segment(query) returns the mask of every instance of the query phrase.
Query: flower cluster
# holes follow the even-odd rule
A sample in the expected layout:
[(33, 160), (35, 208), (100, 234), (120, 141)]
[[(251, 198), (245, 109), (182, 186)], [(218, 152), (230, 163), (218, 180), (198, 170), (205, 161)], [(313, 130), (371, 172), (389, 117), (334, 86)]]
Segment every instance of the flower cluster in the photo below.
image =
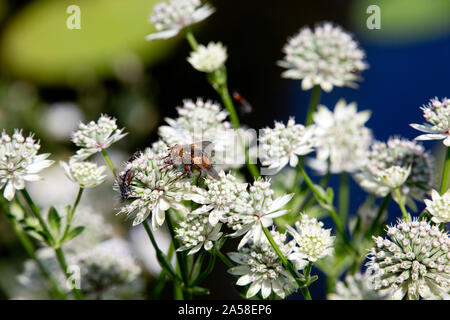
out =
[(149, 34), (145, 40), (166, 39), (176, 36), (183, 28), (204, 20), (212, 14), (214, 10), (210, 5), (206, 4), (202, 6), (201, 4), (201, 0), (170, 0), (166, 2), (160, 2), (156, 4), (150, 17), (150, 21), (155, 25), (155, 28), (160, 32)]
[(218, 43), (211, 42), (206, 46), (200, 44), (196, 50), (191, 52), (190, 56), (187, 60), (197, 71), (209, 73), (214, 71), (218, 69), (223, 66), (227, 58), (227, 54), (226, 49), (220, 42)]
[(209, 223), (208, 214), (188, 214), (185, 220), (180, 223), (178, 228), (175, 229), (176, 237), (181, 241), (182, 245), (178, 250), (181, 251), (190, 250), (187, 254), (193, 254), (199, 251), (203, 246), (208, 252), (213, 247), (213, 243), (221, 238), (222, 234), (220, 231), (222, 224), (218, 222), (214, 227)]
[(438, 192), (432, 189), (432, 200), (426, 199), (424, 201), (426, 205), (426, 209), (432, 216), (432, 221), (436, 223), (446, 223), (450, 222), (450, 189), (448, 189), (441, 197)]
[(118, 129), (116, 122), (116, 120), (105, 115), (101, 115), (97, 122), (92, 121), (87, 124), (81, 123), (80, 122), (78, 131), (74, 132), (72, 135), (72, 140), (74, 144), (80, 148), (74, 157), (75, 160), (81, 161), (86, 159), (95, 153), (100, 152), (127, 135), (127, 133), (123, 133), (123, 129)]
[(298, 157), (312, 152), (315, 143), (313, 127), (305, 127), (300, 124), (296, 124), (294, 119), (290, 118), (286, 125), (280, 122), (275, 122), (274, 128), (264, 128), (259, 138), (261, 163), (265, 166), (269, 166), (268, 169), (275, 169), (278, 171), (285, 167), (289, 163), (290, 166), (295, 167), (298, 162)]
[[(251, 298), (260, 292), (264, 299), (269, 297), (272, 292), (281, 298), (284, 298), (296, 289), (295, 281), (288, 271), (284, 267), (280, 259), (265, 237), (261, 241), (257, 242), (251, 241), (237, 252), (229, 253), (229, 257), (239, 265), (228, 270), (233, 275), (238, 276), (237, 285), (241, 286), (250, 285), (247, 291), (247, 298)], [(271, 230), (271, 235), (283, 254), (287, 255), (290, 251), (289, 245), (285, 244), (286, 240), (286, 235)]]
[(383, 300), (387, 299), (387, 295), (382, 292), (374, 290), (369, 278), (370, 278), (368, 273), (361, 274), (359, 272), (353, 275), (346, 275), (345, 281), (339, 281), (336, 285), (335, 292), (330, 294), (326, 297), (330, 300)]
[(317, 141), (316, 150), (316, 158), (310, 159), (308, 164), (321, 173), (325, 173), (328, 169), (331, 173), (354, 172), (360, 168), (364, 163), (367, 151), (372, 141), (372, 132), (365, 125), (371, 114), (369, 110), (358, 112), (356, 103), (347, 104), (343, 98), (337, 102), (333, 112), (324, 106), (319, 106), (317, 112), (314, 113), (313, 118), (315, 126), (315, 136)]
[(86, 161), (78, 161), (71, 159), (68, 163), (61, 161), (60, 164), (69, 180), (80, 185), (81, 188), (91, 188), (102, 184), (106, 176), (103, 174), (106, 169), (106, 166), (99, 166), (94, 163)]
[(435, 97), (427, 106), (422, 107), (424, 117), (428, 123), (423, 125), (417, 124), (410, 124), (413, 128), (426, 133), (415, 138), (415, 140), (440, 140), (444, 139), (443, 143), (445, 146), (450, 147), (450, 99), (445, 98), (441, 101)]
[(334, 26), (330, 23), (323, 23), (312, 30), (309, 28), (302, 28), (299, 33), (290, 39), (283, 49), (285, 56), (284, 60), (278, 64), (288, 70), (281, 75), (286, 78), (297, 79), (302, 79), (302, 89), (307, 90), (318, 84), (326, 92), (332, 91), (333, 86), (343, 87), (341, 86), (356, 87), (355, 81), (360, 80), (360, 73), (369, 67), (364, 60), (365, 54), (351, 35), (347, 33), (337, 26)]
[(16, 190), (21, 190), (25, 188), (25, 181), (36, 181), (41, 179), (38, 173), (53, 164), (53, 160), (46, 160), (50, 154), (38, 154), (40, 147), (39, 141), (35, 141), (31, 133), (26, 139), (19, 130), (15, 130), (11, 138), (4, 130), (0, 138), (0, 189), (4, 188), (3, 197), (9, 201), (14, 198)]
[[(368, 153), (368, 159), (362, 170), (354, 176), (363, 189), (378, 196), (386, 196), (391, 190), (391, 186), (396, 185), (407, 176), (404, 184), (400, 188), (402, 196), (406, 198), (406, 203), (415, 210), (415, 204), (411, 199), (422, 200), (425, 192), (431, 188), (432, 182), (432, 159), (428, 152), (426, 152), (422, 146), (412, 141), (398, 138), (390, 138), (387, 143), (381, 142), (377, 142), (373, 143)], [(388, 182), (385, 178), (394, 171), (396, 172), (395, 182), (391, 177)], [(395, 168), (390, 169), (391, 173), (384, 170), (397, 166), (404, 169)]]
[(133, 225), (141, 224), (152, 212), (152, 228), (155, 230), (165, 222), (165, 213), (168, 209), (173, 208), (187, 214), (188, 210), (182, 203), (183, 200), (203, 201), (203, 197), (196, 191), (196, 187), (192, 187), (189, 181), (185, 180), (185, 175), (167, 164), (159, 157), (155, 155), (152, 149), (148, 149), (137, 158), (132, 161), (127, 163), (122, 175), (129, 170), (133, 170), (133, 177), (130, 184), (131, 191), (129, 197), (132, 201), (121, 208), (119, 214), (123, 213), (128, 215), (134, 217)]
[(441, 232), (437, 226), (431, 226), (428, 222), (415, 219), (411, 221), (399, 221), (397, 225), (388, 227), (387, 233), (390, 238), (374, 237), (377, 246), (372, 248), (368, 256), (370, 260), (367, 264), (375, 290), (386, 290), (393, 299), (402, 299), (405, 295), (409, 299), (419, 299), (419, 296), (424, 298), (431, 299), (442, 297), (449, 299), (448, 293), (450, 289), (450, 254), (449, 249), (450, 241), (447, 233)]
[(334, 243), (335, 237), (331, 235), (331, 229), (323, 229), (323, 223), (314, 218), (309, 218), (306, 214), (302, 214), (301, 219), (295, 223), (295, 229), (289, 226), (287, 228), (293, 239), (289, 244), (292, 250), (288, 257), (290, 260), (294, 261), (298, 269), (302, 269), (308, 262), (314, 262), (324, 257), (333, 255), (334, 251)]

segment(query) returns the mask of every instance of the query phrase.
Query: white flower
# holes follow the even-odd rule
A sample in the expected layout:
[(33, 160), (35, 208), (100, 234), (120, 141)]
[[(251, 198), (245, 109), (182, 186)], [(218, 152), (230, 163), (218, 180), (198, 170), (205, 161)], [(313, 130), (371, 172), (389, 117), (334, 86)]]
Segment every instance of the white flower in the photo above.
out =
[(400, 187), (405, 183), (411, 172), (411, 165), (407, 168), (402, 167), (398, 166), (393, 166), (386, 169), (379, 170), (378, 175), (376, 179), (382, 184), (388, 187), (392, 190), (394, 190)]
[(208, 4), (201, 5), (201, 0), (170, 0), (166, 2), (160, 2), (156, 4), (150, 17), (150, 21), (155, 25), (155, 27), (159, 32), (150, 34), (146, 36), (146, 40), (167, 39), (176, 36), (183, 28), (204, 20), (212, 14), (215, 10)]
[(388, 297), (381, 291), (374, 290), (372, 285), (369, 279), (370, 276), (366, 273), (362, 274), (358, 272), (357, 274), (351, 275), (347, 274), (344, 281), (339, 281), (336, 285), (335, 292), (328, 294), (327, 298), (330, 300), (384, 300)]
[(218, 69), (223, 66), (227, 58), (227, 54), (226, 49), (220, 42), (218, 43), (211, 42), (206, 46), (200, 44), (196, 50), (191, 52), (190, 56), (187, 60), (197, 71), (209, 73), (214, 71)]
[(203, 194), (205, 198), (204, 206), (200, 207), (192, 212), (194, 214), (209, 213), (209, 222), (213, 227), (220, 221), (227, 224), (231, 218), (230, 223), (231, 225), (234, 217), (239, 218), (234, 211), (236, 204), (245, 201), (241, 195), (247, 193), (247, 183), (240, 183), (231, 173), (225, 174), (224, 170), (219, 173), (220, 180), (207, 178), (205, 181), (207, 187), (207, 191)]
[(179, 239), (182, 245), (177, 251), (182, 251), (189, 250), (188, 255), (197, 253), (203, 246), (208, 252), (213, 247), (213, 243), (221, 238), (222, 234), (220, 231), (222, 225), (220, 222), (214, 226), (210, 225), (207, 214), (188, 214), (184, 221), (180, 222), (179, 227), (175, 229), (176, 238)]
[(211, 159), (214, 164), (219, 165), (223, 168), (228, 167), (241, 167), (245, 162), (245, 152), (239, 141), (236, 130), (232, 129), (231, 125), (227, 120), (228, 112), (221, 109), (220, 105), (211, 101), (205, 101), (199, 98), (195, 102), (188, 100), (183, 100), (183, 106), (177, 108), (179, 117), (175, 119), (164, 118), (168, 125), (159, 127), (158, 132), (162, 140), (168, 145), (180, 144), (183, 145), (206, 140), (212, 142), (214, 147), (214, 154)]
[(181, 178), (182, 173), (173, 169), (173, 167), (168, 165), (150, 149), (148, 149), (133, 161), (128, 163), (123, 171), (133, 170), (134, 174), (130, 186), (131, 190), (130, 195), (131, 202), (122, 207), (118, 214), (124, 213), (130, 216), (134, 217), (133, 225), (141, 224), (152, 212), (152, 229), (155, 230), (165, 222), (165, 214), (168, 209), (173, 208), (185, 214), (189, 211), (181, 202), (185, 200), (191, 200), (201, 203), (205, 202), (204, 198), (190, 182), (186, 180), (185, 176)]
[(80, 185), (81, 188), (91, 188), (102, 184), (106, 176), (103, 174), (107, 167), (104, 166), (98, 166), (95, 163), (86, 161), (80, 162), (71, 158), (68, 163), (61, 161), (60, 164), (69, 180)]
[(105, 115), (101, 115), (97, 122), (91, 121), (87, 125), (80, 122), (79, 126), (79, 130), (72, 134), (72, 142), (82, 149), (77, 150), (76, 154), (73, 158), (80, 161), (84, 160), (97, 152), (99, 152), (109, 147), (114, 143), (123, 138), (128, 133), (122, 133), (124, 129), (117, 129), (116, 120)]
[(27, 138), (23, 138), (22, 131), (16, 129), (11, 138), (4, 130), (0, 138), (0, 189), (4, 188), (3, 197), (9, 201), (14, 198), (16, 190), (21, 190), (25, 188), (25, 181), (37, 181), (42, 179), (38, 173), (51, 165), (55, 162), (51, 160), (46, 160), (50, 154), (37, 154), (40, 148), (40, 144), (34, 140), (32, 133)]
[[(231, 259), (239, 265), (230, 269), (228, 272), (231, 274), (239, 277), (236, 284), (240, 286), (244, 286), (250, 284), (246, 296), (250, 298), (256, 295), (261, 291), (262, 297), (265, 299), (269, 297), (272, 292), (284, 299), (288, 295), (296, 289), (295, 281), (289, 272), (284, 267), (278, 256), (265, 236), (262, 241), (256, 242), (250, 241), (248, 245), (242, 248), (237, 252), (232, 252), (228, 254)], [(275, 231), (271, 231), (271, 235), (283, 254), (286, 255), (290, 252), (289, 246), (285, 244), (286, 238), (286, 234), (281, 234)]]
[(318, 106), (318, 110), (314, 113), (313, 118), (316, 127), (315, 134), (317, 142), (315, 159), (309, 159), (308, 164), (320, 173), (326, 173), (329, 168), (330, 173), (353, 172), (359, 169), (364, 163), (367, 151), (372, 141), (372, 132), (364, 125), (370, 117), (371, 112), (367, 110), (358, 112), (356, 103), (347, 104), (344, 99), (340, 99), (337, 103), (333, 112), (323, 105)]
[(433, 162), (430, 154), (422, 146), (415, 142), (394, 137), (390, 137), (387, 143), (381, 142), (374, 142), (368, 152), (366, 163), (359, 172), (355, 174), (355, 178), (363, 189), (380, 197), (386, 196), (392, 189), (378, 177), (387, 169), (396, 166), (403, 168), (410, 168), (410, 173), (404, 184), (399, 188), (402, 196), (407, 205), (414, 210), (417, 210), (413, 199), (422, 201), (424, 195), (426, 191), (431, 189), (432, 183)]
[(237, 248), (239, 249), (251, 239), (255, 243), (259, 242), (264, 236), (261, 224), (265, 227), (270, 227), (273, 223), (273, 218), (279, 217), (287, 213), (289, 210), (281, 210), (292, 198), (294, 194), (285, 195), (273, 200), (274, 191), (270, 188), (270, 183), (268, 180), (258, 179), (253, 183), (248, 192), (241, 193), (238, 202), (237, 201), (233, 210), (234, 214), (230, 216), (227, 221), (229, 227), (236, 231), (229, 236), (236, 237), (243, 236)]
[(450, 256), (449, 249), (450, 241), (447, 234), (439, 230), (438, 226), (431, 226), (428, 222), (415, 220), (407, 221), (399, 220), (396, 226), (387, 227), (387, 235), (391, 238), (373, 237), (376, 243), (376, 247), (372, 248), (368, 256), (370, 260), (367, 264), (375, 290), (387, 290), (392, 299), (403, 299), (406, 294), (407, 299), (419, 299), (419, 296), (428, 299), (449, 299), (450, 281)]
[(312, 30), (307, 27), (301, 29), (299, 33), (290, 39), (283, 49), (285, 56), (284, 61), (279, 62), (279, 65), (289, 70), (282, 73), (282, 77), (296, 79), (302, 79), (302, 89), (307, 90), (316, 85), (320, 85), (323, 90), (327, 92), (331, 91), (334, 86), (343, 87), (341, 86), (356, 87), (355, 81), (360, 80), (360, 73), (369, 67), (364, 60), (365, 54), (363, 50), (359, 48), (358, 43), (353, 39), (351, 35), (344, 31), (338, 26), (334, 26), (330, 23), (323, 23)]
[(287, 228), (288, 232), (292, 235), (293, 239), (289, 244), (292, 250), (288, 258), (293, 261), (298, 269), (303, 268), (308, 262), (314, 262), (326, 256), (331, 256), (334, 252), (334, 248), (333, 248), (335, 237), (331, 235), (331, 229), (323, 229), (323, 223), (314, 218), (310, 218), (305, 214), (301, 214), (301, 220), (295, 223), (295, 229), (288, 225)]
[(450, 188), (441, 197), (436, 190), (432, 190), (432, 200), (426, 199), (424, 201), (426, 205), (426, 210), (433, 216), (432, 221), (436, 223), (446, 223), (450, 222)]
[(450, 147), (450, 99), (445, 98), (441, 101), (438, 100), (438, 98), (433, 98), (427, 106), (422, 107), (424, 117), (428, 123), (423, 125), (417, 124), (409, 124), (413, 128), (426, 133), (415, 138), (415, 140), (439, 140), (444, 139), (443, 143), (445, 146)]
[(277, 172), (283, 168), (288, 164), (292, 167), (296, 166), (298, 162), (298, 157), (312, 152), (315, 143), (314, 134), (314, 126), (305, 127), (300, 124), (296, 124), (294, 118), (290, 118), (286, 125), (280, 122), (275, 121), (275, 125), (273, 129), (269, 128), (262, 129), (262, 132), (259, 138), (260, 150), (260, 158), (263, 166), (269, 166), (268, 169), (275, 169)]

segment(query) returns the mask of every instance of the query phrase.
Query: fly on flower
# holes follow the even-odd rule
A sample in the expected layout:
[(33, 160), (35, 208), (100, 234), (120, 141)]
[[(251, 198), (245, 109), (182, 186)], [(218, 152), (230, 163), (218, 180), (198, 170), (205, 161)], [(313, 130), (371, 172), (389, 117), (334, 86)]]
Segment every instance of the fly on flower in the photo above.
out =
[[(121, 173), (117, 175), (116, 176), (116, 180), (120, 193), (120, 197), (121, 201), (125, 201), (126, 200), (130, 197), (132, 192), (131, 187), (131, 182), (133, 178), (135, 173), (134, 169), (130, 168)], [(130, 163), (139, 157), (142, 153), (141, 151), (137, 151), (128, 159), (127, 163)]]
[(220, 178), (217, 172), (213, 167), (210, 157), (212, 145), (212, 142), (208, 141), (200, 141), (190, 144), (182, 145), (178, 144), (168, 147), (170, 153), (165, 157), (165, 161), (170, 165), (172, 165), (178, 168), (184, 167), (185, 172), (179, 178), (187, 174), (192, 175), (192, 168), (201, 174), (204, 172), (213, 179), (220, 180)]

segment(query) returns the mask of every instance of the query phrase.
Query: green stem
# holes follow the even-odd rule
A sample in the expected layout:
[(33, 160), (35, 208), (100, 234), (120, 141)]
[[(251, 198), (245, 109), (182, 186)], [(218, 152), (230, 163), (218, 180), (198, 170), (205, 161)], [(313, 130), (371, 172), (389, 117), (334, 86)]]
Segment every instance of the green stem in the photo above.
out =
[(35, 204), (34, 203), (26, 189), (25, 188), (21, 190), (21, 192), (25, 199), (27, 203), (38, 220), (44, 232), (47, 236), (50, 243), (53, 243), (53, 238), (51, 233), (46, 223), (42, 217), (39, 210)]
[(103, 149), (102, 148), (101, 153), (105, 160), (108, 166), (113, 174), (114, 175), (115, 175), (115, 171), (114, 166), (107, 153), (105, 149)]
[(383, 213), (386, 209), (392, 197), (391, 193), (389, 193), (389, 194), (385, 196), (383, 200), (378, 209), (377, 214), (373, 222), (369, 231), (366, 235), (366, 239), (370, 239), (377, 229), (381, 218)]
[(307, 116), (306, 117), (305, 126), (312, 124), (313, 120), (313, 115), (316, 109), (319, 102), (321, 93), (321, 89), (319, 85), (316, 85), (313, 89), (311, 95)]
[[(56, 256), (62, 270), (68, 280), (70, 279), (71, 275), (68, 271), (68, 268), (65, 257), (61, 248), (60, 246), (59, 248), (55, 249)], [(78, 301), (83, 299), (83, 296), (81, 292), (78, 288), (73, 287), (72, 291), (73, 291), (74, 295)]]
[[(304, 270), (305, 281), (307, 284), (310, 279), (310, 275), (312, 267), (312, 262), (309, 262), (307, 266), (306, 266)], [(308, 286), (306, 285), (307, 286), (300, 287), (300, 289), (302, 293), (305, 298), (305, 300), (312, 300), (309, 290)]]
[(440, 192), (442, 196), (447, 190), (450, 174), (450, 147), (447, 148), (445, 163), (444, 161), (443, 177), (442, 175), (441, 187)]
[(225, 265), (229, 268), (235, 267), (234, 266), (234, 265), (229, 258), (224, 255), (218, 248), (217, 250), (216, 248), (215, 253)]
[(339, 199), (339, 213), (341, 220), (341, 221), (345, 222), (346, 220), (349, 208), (349, 201), (350, 197), (349, 188), (349, 177), (347, 173), (343, 171), (340, 175)]
[(189, 28), (186, 28), (185, 31), (185, 35), (188, 42), (193, 50), (197, 50), (198, 47), (198, 43), (195, 38), (193, 34)]
[[(154, 288), (151, 296), (151, 300), (155, 300), (159, 298), (165, 286), (167, 273), (164, 269), (162, 269), (159, 276)], [(169, 263), (172, 257), (174, 252), (174, 248), (173, 243), (169, 246), (169, 250), (167, 256)]]
[(399, 206), (402, 213), (402, 217), (404, 220), (408, 220), (408, 215), (403, 201), (401, 193), (399, 189), (400, 188), (396, 188), (395, 190), (394, 188), (394, 192), (396, 196), (398, 201), (397, 202)]
[(63, 238), (66, 236), (70, 228), (71, 223), (77, 207), (81, 199), (84, 190), (85, 189), (80, 186), (80, 187), (70, 213), (68, 217), (67, 216), (67, 221), (65, 229), (63, 236)]
[(308, 186), (314, 194), (316, 198), (321, 204), (325, 204), (324, 208), (328, 211), (335, 224), (342, 239), (347, 248), (354, 253), (358, 254), (357, 250), (352, 244), (349, 240), (346, 234), (344, 229), (343, 229), (341, 221), (332, 204), (327, 202), (329, 201), (318, 191), (316, 187), (303, 168), (300, 168), (303, 177)]

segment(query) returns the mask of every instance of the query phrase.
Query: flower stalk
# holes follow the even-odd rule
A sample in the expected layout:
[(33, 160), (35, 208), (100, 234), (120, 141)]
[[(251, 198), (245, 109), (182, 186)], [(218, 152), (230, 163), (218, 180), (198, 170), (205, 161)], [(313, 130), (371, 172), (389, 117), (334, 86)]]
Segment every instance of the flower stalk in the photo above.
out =
[(440, 192), (442, 196), (446, 191), (448, 186), (450, 174), (450, 147), (447, 147), (446, 156), (444, 163), (443, 175), (442, 178)]

